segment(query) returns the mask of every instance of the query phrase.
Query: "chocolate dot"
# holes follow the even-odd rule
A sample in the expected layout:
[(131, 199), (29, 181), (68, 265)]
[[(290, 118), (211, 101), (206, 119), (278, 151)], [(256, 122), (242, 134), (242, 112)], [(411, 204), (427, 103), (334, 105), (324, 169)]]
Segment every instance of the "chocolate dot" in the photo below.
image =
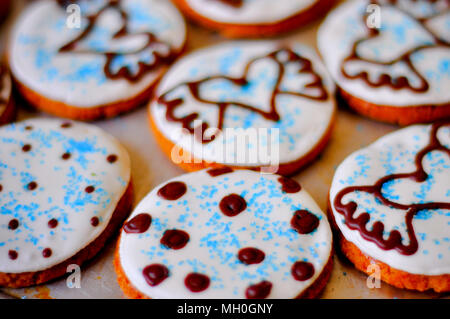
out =
[(26, 125), (28, 126), (25, 126), (25, 130), (28, 130), (29, 131), (33, 129), (34, 128), (30, 125)]
[(107, 161), (110, 163), (114, 163), (116, 162), (118, 158), (117, 155), (113, 154), (112, 154), (107, 157)]
[(161, 197), (167, 200), (176, 200), (183, 196), (186, 192), (187, 188), (185, 184), (181, 182), (172, 182), (159, 189), (158, 194)]
[(27, 185), (27, 189), (30, 190), (35, 190), (37, 187), (38, 186), (36, 182), (33, 181), (31, 182)]
[(127, 222), (124, 226), (124, 231), (127, 233), (143, 233), (147, 231), (151, 225), (152, 219), (150, 215), (146, 213), (142, 213), (137, 215)]
[(191, 291), (195, 293), (197, 293), (205, 290), (209, 287), (210, 281), (209, 277), (205, 275), (196, 273), (191, 273), (186, 276), (185, 281), (185, 286)]
[(52, 229), (57, 227), (58, 223), (58, 221), (57, 220), (53, 218), (54, 219), (49, 220), (48, 223), (48, 227)]
[(153, 287), (158, 285), (169, 276), (169, 271), (167, 267), (163, 265), (159, 264), (151, 264), (153, 265), (146, 266), (143, 270), (143, 274), (144, 278), (147, 283), (148, 284)]
[(314, 267), (311, 263), (301, 261), (303, 262), (298, 262), (294, 263), (291, 269), (292, 276), (293, 276), (295, 280), (300, 281), (305, 281), (311, 278), (314, 274)]
[(26, 144), (22, 147), (22, 151), (25, 152), (29, 152), (31, 150), (32, 146), (30, 144)]
[(243, 263), (248, 265), (252, 264), (256, 264), (260, 263), (264, 260), (265, 256), (264, 252), (256, 248), (249, 247), (241, 249), (238, 253), (238, 259)]
[(65, 153), (60, 157), (64, 160), (66, 160), (70, 159), (71, 155), (69, 152), (67, 152)]
[(69, 128), (73, 125), (69, 122), (65, 122), (61, 124), (61, 128)]
[(167, 230), (165, 231), (161, 240), (160, 243), (166, 247), (166, 248), (173, 249), (177, 250), (183, 248), (188, 243), (189, 239), (189, 234), (181, 230), (174, 229), (172, 230)]
[(3, 189), (3, 187), (0, 183), (0, 193)]
[(246, 293), (246, 298), (249, 299), (264, 299), (268, 297), (272, 288), (272, 284), (267, 281), (263, 281), (259, 283), (251, 286), (247, 288)]
[(13, 250), (9, 250), (8, 253), (9, 258), (12, 260), (14, 260), (18, 258), (18, 255), (17, 251)]
[(45, 248), (42, 252), (43, 257), (45, 258), (49, 258), (52, 254), (52, 250), (49, 248)]
[(8, 224), (8, 228), (11, 230), (14, 230), (18, 228), (19, 226), (19, 221), (17, 219), (14, 219), (10, 220)]
[(280, 177), (278, 180), (278, 181), (282, 186), (282, 191), (286, 193), (296, 193), (300, 191), (301, 189), (301, 185), (296, 181), (292, 179), (285, 177)]
[(224, 215), (231, 217), (238, 215), (240, 213), (246, 209), (247, 205), (245, 199), (240, 196), (236, 194), (232, 194), (225, 197), (220, 201), (219, 206)]
[(207, 173), (212, 177), (214, 177), (230, 173), (234, 172), (233, 171), (233, 169), (228, 167), (224, 167), (222, 168), (217, 168), (208, 170)]
[(97, 217), (92, 217), (90, 221), (90, 223), (93, 227), (97, 227), (99, 224), (99, 218)]
[(318, 227), (319, 223), (319, 218), (314, 215), (308, 211), (306, 210), (299, 210), (294, 213), (294, 215), (291, 220), (291, 225), (298, 233), (303, 234), (308, 234), (312, 232)]
[(95, 187), (93, 186), (89, 186), (85, 188), (85, 192), (87, 193), (91, 193), (95, 191)]

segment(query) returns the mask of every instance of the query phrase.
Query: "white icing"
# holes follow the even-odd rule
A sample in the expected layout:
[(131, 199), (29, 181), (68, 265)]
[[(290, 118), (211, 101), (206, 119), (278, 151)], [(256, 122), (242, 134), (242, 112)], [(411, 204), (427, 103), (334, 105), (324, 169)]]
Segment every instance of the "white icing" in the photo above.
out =
[[(106, 227), (119, 201), (125, 192), (130, 181), (130, 162), (126, 150), (112, 137), (94, 126), (73, 122), (71, 127), (64, 129), (60, 127), (63, 122), (59, 120), (43, 119), (34, 119), (0, 127), (0, 183), (3, 187), (0, 196), (0, 273), (11, 273), (34, 272), (50, 268), (70, 258), (97, 238)], [(14, 219), (19, 220), (19, 227), (14, 230), (8, 229), (8, 223)], [(46, 248), (52, 249), (52, 255), (48, 258), (43, 258), (42, 251)], [(18, 258), (13, 260), (8, 257), (9, 250), (15, 250), (18, 254)], [(98, 217), (100, 222), (96, 228), (89, 223), (92, 217)], [(49, 228), (48, 221), (57, 218), (58, 224), (56, 228)], [(117, 155), (117, 160), (114, 164), (107, 161), (107, 157), (112, 154)], [(31, 191), (26, 188), (31, 181), (37, 182), (37, 188)], [(85, 192), (85, 188), (91, 185), (95, 187), (95, 191), (89, 194)], [(72, 156), (67, 160), (63, 160), (60, 156), (69, 151)], [(27, 144), (31, 145), (31, 150), (24, 152), (21, 147)], [(32, 130), (26, 130), (25, 126), (32, 126)]]
[(217, 0), (187, 0), (186, 3), (194, 10), (205, 17), (219, 22), (245, 25), (248, 24), (259, 24), (276, 23), (307, 10), (318, 1), (316, 0), (280, 0), (276, 1), (270, 0), (244, 0), (242, 6), (238, 8), (229, 5)]
[[(87, 26), (87, 21), (83, 16), (97, 12), (106, 4), (105, 0), (82, 2), (81, 11), (83, 15), (80, 29), (70, 29), (65, 24), (70, 15), (53, 0), (37, 1), (28, 7), (19, 18), (13, 30), (9, 50), (9, 62), (14, 76), (23, 84), (34, 91), (50, 99), (81, 108), (88, 108), (131, 99), (138, 95), (151, 85), (161, 74), (163, 67), (157, 68), (135, 83), (130, 83), (125, 79), (111, 80), (106, 77), (103, 70), (106, 60), (103, 54), (76, 53), (72, 52), (57, 53), (60, 48), (78, 36)], [(161, 0), (127, 0), (120, 3), (129, 16), (128, 30), (130, 33), (151, 32), (164, 42), (171, 46), (176, 53), (184, 46), (186, 32), (183, 18), (169, 1)], [(132, 35), (125, 40), (115, 39), (111, 40), (112, 35), (121, 28), (121, 19), (116, 10), (111, 9), (104, 12), (99, 19), (91, 35), (79, 43), (78, 50), (87, 49), (97, 52), (107, 52), (114, 50), (121, 52), (130, 52), (143, 46), (145, 41), (142, 36)], [(131, 66), (133, 74), (137, 67), (138, 55), (128, 55), (117, 58), (113, 69), (118, 70), (120, 66)], [(143, 54), (142, 58), (151, 61), (152, 57)], [(155, 51), (161, 50), (155, 47)]]
[[(310, 286), (318, 277), (329, 259), (331, 251), (332, 234), (326, 217), (308, 193), (302, 189), (299, 193), (288, 194), (281, 192), (281, 184), (277, 181), (278, 175), (261, 174), (251, 171), (241, 170), (218, 176), (212, 177), (205, 170), (179, 176), (155, 188), (137, 206), (129, 219), (141, 213), (149, 213), (152, 218), (151, 226), (146, 232), (139, 234), (128, 234), (122, 230), (120, 242), (118, 247), (121, 265), (132, 286), (151, 298), (245, 298), (245, 289), (264, 280), (270, 281), (273, 285), (269, 298), (294, 298)], [(294, 212), (300, 209), (306, 209), (320, 219), (318, 228), (309, 234), (301, 235), (291, 228), (290, 222)], [(171, 250), (163, 247), (159, 242), (166, 229), (180, 229), (189, 233), (190, 239), (186, 246), (179, 250)], [(233, 193), (241, 195), (247, 201), (247, 208), (237, 216), (227, 217), (221, 211), (218, 205), (222, 198)], [(143, 268), (154, 263), (165, 265), (169, 270), (169, 277), (154, 288), (147, 284), (142, 274)], [(173, 201), (165, 200), (157, 195), (158, 189), (172, 181), (184, 182), (187, 186), (187, 191), (180, 199)], [(209, 288), (199, 293), (193, 293), (185, 287), (184, 279), (191, 271), (207, 275), (211, 280)], [(260, 264), (246, 265), (240, 262), (237, 257), (238, 251), (246, 247), (255, 247), (265, 252), (265, 258)], [(305, 281), (295, 281), (291, 274), (291, 267), (297, 261), (306, 261), (312, 263), (315, 269), (314, 276)]]
[[(302, 97), (279, 94), (276, 99), (276, 106), (282, 120), (278, 122), (269, 120), (254, 112), (232, 105), (228, 108), (224, 118), (224, 129), (231, 128), (242, 129), (271, 128), (279, 129), (279, 139), (275, 139), (273, 145), (279, 148), (279, 153), (273, 152), (270, 156), (279, 155), (280, 164), (284, 164), (300, 159), (313, 149), (325, 134), (333, 118), (335, 108), (334, 93), (334, 85), (317, 56), (310, 48), (295, 43), (289, 47), (299, 55), (308, 58), (312, 63), (313, 69), (322, 79), (329, 98), (325, 102)], [(183, 82), (199, 80), (213, 75), (224, 75), (232, 77), (242, 77), (246, 65), (253, 59), (264, 56), (282, 47), (282, 43), (269, 41), (237, 41), (224, 43), (194, 52), (175, 63), (161, 81), (155, 96), (160, 96)], [(193, 155), (198, 159), (239, 166), (261, 166), (269, 164), (273, 157), (265, 161), (261, 156), (252, 163), (240, 160), (243, 150), (228, 149), (225, 160), (222, 151), (234, 139), (226, 139), (224, 134), (218, 135), (214, 141), (204, 144), (190, 134), (183, 133), (181, 123), (168, 121), (166, 117), (166, 107), (155, 100), (149, 104), (150, 113), (160, 132), (168, 139)], [(266, 111), (270, 108), (270, 96), (279, 73), (276, 63), (268, 59), (260, 59), (249, 68), (248, 79), (253, 85), (246, 90), (222, 80), (214, 80), (201, 85), (201, 93), (203, 98), (247, 103)], [(198, 119), (208, 123), (215, 129), (218, 119), (218, 107), (206, 105), (194, 99), (185, 87), (180, 87), (167, 96), (171, 98), (182, 97), (186, 101), (176, 109), (175, 115), (179, 117), (196, 112), (200, 115)], [(317, 96), (318, 90), (305, 88), (305, 84), (311, 82), (311, 74), (298, 74), (298, 66), (287, 64), (281, 87), (284, 91), (291, 90)], [(247, 150), (256, 149), (252, 143), (247, 143)]]
[[(445, 209), (421, 211), (413, 219), (413, 225), (418, 242), (418, 251), (411, 255), (404, 255), (394, 250), (383, 250), (374, 243), (363, 239), (359, 232), (348, 228), (344, 221), (344, 216), (338, 213), (334, 206), (334, 200), (339, 191), (349, 186), (357, 186), (372, 185), (384, 176), (399, 173), (410, 173), (417, 170), (414, 161), (416, 153), (429, 143), (431, 125), (416, 125), (389, 134), (367, 147), (352, 154), (343, 161), (336, 171), (330, 191), (330, 202), (337, 225), (346, 239), (353, 243), (363, 252), (372, 257), (385, 263), (394, 268), (415, 274), (433, 275), (450, 274), (450, 211)], [(400, 204), (439, 202), (450, 203), (450, 159), (444, 152), (435, 151), (424, 157), (423, 163), (425, 171), (430, 175), (424, 183), (417, 183), (410, 179), (397, 179), (383, 187), (382, 192), (384, 197)], [(366, 228), (370, 230), (375, 221), (381, 221), (385, 226), (386, 233), (396, 228), (402, 235), (402, 243), (406, 246), (409, 242), (406, 231), (404, 210), (396, 209), (377, 203), (372, 196), (367, 193), (360, 192), (346, 194), (341, 202), (345, 204), (352, 200), (357, 203), (358, 208), (353, 217), (355, 218), (362, 212), (369, 212), (371, 218)], [(440, 128), (437, 135), (440, 142), (448, 148), (450, 144), (450, 128), (448, 125)]]
[[(355, 41), (367, 36), (367, 29), (363, 15), (366, 11), (369, 1), (354, 1), (344, 3), (330, 14), (319, 29), (318, 36), (318, 46), (327, 67), (338, 86), (353, 96), (357, 97), (374, 104), (401, 107), (420, 105), (448, 104), (450, 100), (450, 74), (449, 70), (450, 56), (450, 48), (432, 48), (419, 50), (411, 56), (412, 61), (418, 72), (425, 77), (430, 86), (427, 91), (418, 93), (406, 88), (395, 90), (388, 86), (374, 88), (368, 85), (361, 79), (348, 79), (341, 72), (342, 61), (351, 53), (352, 46)], [(358, 53), (367, 58), (374, 58), (378, 61), (387, 61), (401, 55), (409, 50), (424, 44), (435, 43), (432, 37), (417, 21), (393, 6), (381, 6), (381, 25), (380, 36), (364, 42), (358, 46)], [(362, 70), (368, 70), (372, 80), (376, 80), (381, 72), (386, 72), (394, 76), (406, 76), (411, 82), (413, 86), (418, 86), (418, 79), (403, 62), (397, 63), (391, 68), (362, 62), (346, 64), (353, 70), (349, 74), (355, 74)], [(398, 0), (399, 7), (419, 17), (432, 15), (442, 11), (442, 1), (438, 1), (434, 9), (424, 2), (404, 0)], [(425, 24), (442, 39), (450, 39), (450, 14), (443, 14), (431, 19)]]

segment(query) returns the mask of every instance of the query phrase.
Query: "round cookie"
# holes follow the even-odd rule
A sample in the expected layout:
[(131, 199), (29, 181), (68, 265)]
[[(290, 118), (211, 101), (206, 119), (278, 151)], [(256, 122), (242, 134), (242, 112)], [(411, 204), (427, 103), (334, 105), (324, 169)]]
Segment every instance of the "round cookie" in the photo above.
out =
[(395, 0), (360, 1), (354, 0), (344, 3), (329, 14), (318, 32), (318, 45), (322, 56), (343, 97), (352, 108), (365, 116), (381, 121), (405, 125), (432, 121), (450, 117), (450, 78), (448, 67), (450, 56), (450, 34), (448, 26), (450, 22), (450, 3), (445, 0), (429, 1)]
[(0, 65), (0, 125), (2, 125), (11, 121), (12, 121), (15, 115), (15, 105), (13, 100), (12, 91), (12, 82), (11, 77), (8, 70), (4, 65)]
[(321, 292), (329, 278), (332, 266), (332, 234), (326, 217), (308, 193), (295, 181), (278, 175), (262, 174), (253, 171), (223, 168), (204, 170), (179, 176), (157, 187), (142, 200), (124, 225), (116, 251), (115, 265), (119, 283), (125, 294), (131, 298), (203, 298), (207, 299), (254, 298), (314, 298)]
[(183, 12), (194, 21), (201, 25), (211, 29), (216, 30), (228, 37), (236, 38), (241, 37), (264, 37), (273, 36), (285, 32), (293, 30), (310, 22), (320, 17), (331, 8), (335, 1), (333, 0), (283, 0), (279, 1), (265, 0), (176, 0), (174, 1)]
[(382, 280), (397, 287), (422, 291), (433, 289), (438, 292), (450, 291), (450, 122), (446, 121), (428, 125), (415, 125), (389, 134), (369, 146), (354, 153), (344, 160), (335, 173), (330, 192), (330, 207), (329, 212), (340, 234), (340, 244), (343, 252), (358, 269), (370, 274), (374, 273), (374, 265), (378, 265)]
[(149, 98), (157, 81), (168, 66), (182, 51), (186, 38), (185, 22), (175, 7), (167, 0), (127, 0), (65, 1), (45, 0), (31, 3), (18, 19), (12, 31), (8, 53), (11, 71), (21, 94), (34, 106), (49, 113), (62, 117), (83, 120), (92, 120), (105, 117), (112, 117), (136, 107)]
[(192, 171), (212, 166), (217, 167), (228, 166), (242, 168), (265, 169), (284, 175), (292, 175), (314, 159), (323, 149), (330, 136), (335, 113), (334, 85), (313, 50), (298, 44), (289, 45), (273, 41), (235, 41), (220, 44), (197, 51), (180, 59), (165, 75), (156, 89), (155, 97), (149, 106), (150, 121), (151, 127), (161, 148), (172, 161), (188, 171)]
[(13, 287), (22, 287), (40, 284), (66, 274), (68, 265), (81, 263), (91, 258), (103, 247), (106, 241), (120, 226), (131, 210), (132, 198), (132, 190), (130, 176), (130, 162), (126, 150), (111, 136), (94, 126), (83, 124), (50, 119), (33, 119), (0, 127), (0, 286)]

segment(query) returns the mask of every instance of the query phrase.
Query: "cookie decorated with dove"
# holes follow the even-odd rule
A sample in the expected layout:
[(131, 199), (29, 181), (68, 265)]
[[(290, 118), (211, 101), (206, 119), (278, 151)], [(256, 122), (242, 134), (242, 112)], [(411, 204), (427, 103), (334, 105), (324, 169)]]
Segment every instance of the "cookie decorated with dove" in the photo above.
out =
[(66, 1), (45, 0), (32, 3), (24, 11), (13, 28), (8, 53), (10, 66), (19, 90), (29, 102), (38, 108), (58, 116), (75, 119), (90, 120), (106, 117), (112, 117), (136, 107), (149, 98), (156, 82), (174, 59), (180, 54), (185, 44), (186, 32), (184, 20), (177, 10), (169, 1), (159, 0), (124, 0)]
[(352, 154), (337, 168), (330, 191), (330, 214), (340, 234), (340, 245), (346, 256), (361, 270), (370, 274), (375, 270), (368, 265), (378, 265), (380, 269), (381, 279), (394, 286), (422, 291), (433, 289), (438, 292), (450, 292), (450, 123), (449, 120), (428, 125), (416, 125), (388, 134), (369, 146)]
[(237, 41), (224, 43), (194, 52), (180, 59), (162, 79), (156, 91), (155, 97), (149, 106), (150, 123), (159, 145), (172, 161), (188, 171), (209, 167), (220, 167), (227, 166), (271, 171), (284, 175), (291, 175), (313, 160), (324, 148), (330, 135), (335, 113), (334, 86), (320, 61), (312, 49), (298, 44), (290, 45), (272, 41)]
[(273, 36), (285, 32), (293, 30), (321, 17), (331, 8), (335, 1), (333, 0), (281, 0), (277, 1), (267, 0), (174, 0), (174, 3), (190, 18), (197, 23), (205, 27), (215, 30), (228, 37), (236, 38), (243, 37), (264, 37)]
[(40, 284), (61, 276), (67, 273), (68, 266), (79, 265), (95, 256), (122, 223), (131, 210), (132, 194), (130, 171), (130, 162), (127, 152), (116, 139), (94, 126), (73, 122), (51, 119), (31, 119), (0, 127), (0, 286), (17, 288)]
[(352, 108), (363, 115), (381, 121), (406, 125), (415, 123), (428, 122), (450, 117), (450, 74), (449, 70), (450, 56), (450, 3), (445, 0), (383, 0), (361, 1), (347, 1), (330, 13), (320, 28), (318, 34), (318, 45), (322, 56), (329, 71), (337, 84), (340, 93)]
[(263, 299), (310, 298), (317, 297), (326, 285), (332, 269), (332, 234), (326, 216), (299, 183), (289, 178), (246, 170), (233, 170), (229, 168), (219, 168), (200, 171), (176, 177), (158, 186), (139, 203), (122, 228), (114, 262), (119, 284), (126, 295), (131, 298), (212, 299)]

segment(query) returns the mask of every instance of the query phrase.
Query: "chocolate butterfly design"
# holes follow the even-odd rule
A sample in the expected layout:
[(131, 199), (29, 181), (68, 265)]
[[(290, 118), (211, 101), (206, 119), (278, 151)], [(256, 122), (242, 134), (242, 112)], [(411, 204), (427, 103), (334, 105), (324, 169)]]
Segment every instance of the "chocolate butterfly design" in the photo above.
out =
[[(97, 12), (86, 17), (88, 22), (87, 27), (74, 39), (62, 46), (59, 50), (61, 54), (66, 53), (95, 54), (104, 55), (106, 59), (104, 70), (106, 77), (112, 80), (125, 79), (131, 82), (137, 82), (146, 74), (152, 71), (163, 64), (168, 64), (174, 60), (176, 55), (172, 50), (169, 45), (159, 40), (156, 35), (150, 32), (131, 33), (128, 29), (129, 20), (127, 12), (121, 7), (121, 0), (110, 0)], [(80, 42), (87, 38), (93, 31), (102, 14), (109, 9), (117, 10), (121, 18), (119, 31), (112, 35), (111, 40), (123, 40), (132, 37), (142, 37), (146, 39), (145, 44), (140, 48), (134, 50), (121, 52), (112, 50), (105, 50), (79, 49)], [(114, 70), (114, 64), (120, 64), (120, 58), (130, 56), (143, 55), (147, 53), (151, 54), (152, 62), (147, 62), (140, 60), (137, 63), (138, 68), (135, 73), (127, 66), (121, 66), (118, 70)], [(59, 0), (60, 5), (64, 6), (78, 1)]]
[[(354, 42), (350, 53), (343, 61), (341, 65), (341, 72), (346, 78), (354, 80), (359, 79), (363, 80), (368, 86), (377, 87), (388, 86), (396, 90), (406, 88), (418, 93), (425, 92), (429, 89), (429, 84), (423, 75), (417, 70), (412, 61), (412, 55), (422, 50), (441, 47), (442, 48), (450, 48), (450, 44), (446, 40), (442, 39), (426, 26), (426, 22), (441, 15), (449, 13), (450, 4), (445, 0), (446, 9), (434, 14), (424, 17), (417, 17), (398, 6), (397, 0), (385, 0), (381, 4), (382, 0), (372, 0), (371, 3), (378, 5), (382, 8), (387, 5), (395, 6), (398, 11), (411, 19), (418, 22), (422, 30), (426, 32), (432, 39), (432, 43), (424, 43), (399, 55), (391, 60), (382, 62), (376, 59), (364, 58), (358, 51), (359, 46), (365, 42), (373, 40), (382, 36), (382, 32), (377, 29), (367, 27), (367, 36), (359, 39)], [(416, 76), (419, 80), (420, 84), (416, 86), (412, 85), (407, 77), (402, 75), (395, 77), (390, 74), (383, 72), (375, 79), (372, 80), (368, 70), (363, 70), (355, 74), (348, 74), (346, 66), (352, 62), (361, 62), (379, 66), (393, 67), (403, 62), (407, 66), (408, 70)], [(440, 0), (429, 0), (430, 6), (437, 6)], [(363, 20), (367, 17), (363, 14)], [(363, 25), (367, 25), (365, 20)], [(416, 0), (410, 0), (415, 2)]]
[[(203, 143), (208, 143), (214, 140), (216, 134), (210, 137), (204, 137), (204, 131), (211, 126), (207, 123), (203, 121), (200, 128), (193, 128), (193, 122), (199, 118), (199, 113), (194, 112), (178, 118), (175, 114), (176, 109), (185, 103), (184, 98), (169, 99), (168, 95), (182, 87), (187, 88), (191, 96), (201, 103), (216, 106), (219, 110), (218, 120), (214, 127), (219, 131), (223, 129), (225, 113), (231, 105), (256, 113), (268, 120), (276, 122), (281, 119), (276, 107), (276, 98), (280, 95), (290, 95), (320, 101), (326, 101), (328, 98), (328, 93), (324, 86), (321, 78), (315, 71), (310, 60), (299, 55), (291, 50), (286, 48), (282, 48), (261, 57), (258, 57), (248, 62), (244, 69), (243, 76), (234, 78), (223, 75), (219, 75), (207, 77), (200, 80), (189, 82), (184, 82), (167, 91), (158, 98), (156, 101), (166, 107), (166, 118), (168, 121), (181, 123), (183, 128), (196, 135), (196, 138)], [(229, 82), (233, 85), (245, 88), (252, 84), (249, 78), (249, 71), (255, 63), (267, 59), (273, 61), (277, 67), (278, 72), (273, 89), (269, 96), (270, 109), (267, 111), (262, 110), (256, 106), (238, 101), (229, 100), (221, 101), (207, 99), (202, 96), (201, 87), (216, 80), (221, 80)], [(312, 80), (296, 91), (282, 90), (282, 81), (285, 74), (285, 66), (290, 63), (294, 63), (298, 65), (298, 70), (297, 74), (304, 74), (312, 76)], [(302, 92), (302, 88), (309, 89), (314, 89), (319, 93), (315, 95)]]
[[(364, 239), (373, 242), (383, 249), (388, 250), (394, 249), (400, 253), (406, 255), (411, 255), (418, 251), (418, 242), (412, 222), (414, 217), (421, 211), (426, 210), (450, 209), (450, 202), (435, 202), (415, 203), (407, 205), (395, 202), (385, 197), (382, 192), (383, 186), (395, 180), (407, 179), (411, 179), (415, 182), (420, 183), (425, 182), (429, 176), (425, 170), (422, 162), (429, 153), (436, 151), (444, 152), (450, 159), (450, 149), (440, 143), (437, 137), (437, 133), (440, 128), (446, 126), (450, 126), (450, 121), (433, 123), (431, 131), (429, 143), (415, 155), (415, 159), (416, 171), (408, 173), (393, 174), (380, 178), (375, 184), (367, 186), (352, 186), (345, 188), (338, 193), (334, 200), (334, 207), (336, 211), (344, 216), (346, 226), (353, 230), (357, 230)], [(343, 197), (351, 193), (359, 192), (368, 193), (374, 195), (377, 200), (384, 205), (392, 208), (404, 211), (406, 228), (410, 244), (404, 245), (402, 241), (402, 236), (398, 230), (391, 230), (387, 239), (383, 239), (384, 233), (384, 224), (380, 221), (375, 222), (370, 231), (366, 226), (369, 222), (371, 218), (370, 214), (366, 212), (359, 214), (357, 218), (354, 215), (359, 205), (353, 201), (346, 204), (342, 204)]]

